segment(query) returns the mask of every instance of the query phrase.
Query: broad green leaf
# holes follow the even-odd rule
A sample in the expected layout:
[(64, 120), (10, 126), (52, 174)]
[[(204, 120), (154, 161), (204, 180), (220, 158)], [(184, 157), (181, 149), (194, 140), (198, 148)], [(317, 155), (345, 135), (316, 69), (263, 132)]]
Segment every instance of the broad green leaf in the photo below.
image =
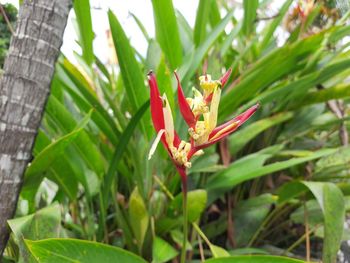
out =
[(288, 168), (309, 161), (314, 160), (319, 158), (333, 153), (337, 151), (337, 149), (322, 149), (315, 152), (306, 157), (294, 158), (284, 161), (275, 162), (264, 166), (265, 161), (272, 156), (271, 154), (261, 153), (257, 153), (249, 155), (237, 161), (230, 165), (227, 169), (216, 174), (210, 178), (207, 184), (207, 189), (218, 189), (225, 190), (230, 189), (236, 185), (245, 181)]
[(343, 196), (341, 192), (337, 186), (331, 183), (304, 182), (304, 183), (311, 191), (316, 198), (322, 209), (324, 214), (325, 234), (323, 252), (323, 262), (327, 263), (331, 263), (336, 261), (338, 251), (340, 247), (341, 240), (343, 232), (343, 227), (345, 215), (344, 201)]
[[(271, 206), (277, 203), (277, 197), (270, 194), (262, 194), (262, 195), (244, 200), (238, 202), (232, 212), (233, 219), (235, 232), (235, 241), (238, 247), (243, 247), (248, 244), (249, 240), (255, 233), (265, 218), (267, 214), (271, 211)], [(210, 239), (214, 239), (225, 233), (227, 230), (227, 218), (229, 215), (224, 211), (217, 220), (203, 226), (202, 228), (206, 235)], [(214, 200), (216, 198), (213, 198), (209, 195), (210, 200)]]
[(146, 261), (134, 254), (122, 249), (100, 243), (73, 239), (47, 239), (38, 241), (25, 240), (26, 245), (30, 251), (30, 252), (38, 262), (45, 263), (64, 263), (68, 262), (85, 263), (116, 262), (115, 261), (126, 263), (146, 263)]
[(154, 18), (156, 33), (156, 37), (166, 57), (170, 64), (172, 70), (174, 70), (181, 64), (182, 60), (182, 51), (178, 28), (176, 20), (175, 13), (173, 5), (172, 0), (152, 0), (152, 4), (153, 8)]
[[(144, 77), (139, 65), (135, 57), (134, 51), (130, 44), (128, 39), (122, 27), (114, 14), (109, 9), (108, 16), (114, 45), (119, 62), (120, 70), (127, 95), (134, 113), (146, 102), (148, 98), (148, 94), (147, 89), (145, 86)], [(149, 116), (147, 114), (142, 121), (143, 126), (143, 130), (146, 134), (146, 127), (149, 127), (147, 120), (149, 120)]]
[(53, 204), (35, 212), (35, 213), (23, 217), (19, 217), (14, 219), (8, 220), (8, 223), (11, 230), (16, 243), (18, 245), (20, 256), (18, 261), (27, 262), (37, 262), (31, 256), (26, 247), (24, 243), (24, 239), (28, 239), (37, 240), (47, 238), (60, 237), (61, 225), (61, 219), (60, 206), (56, 203)]
[(258, 248), (240, 248), (232, 250), (231, 250), (228, 252), (232, 255), (249, 255), (256, 254), (267, 255), (270, 253), (266, 251), (266, 250)]
[(206, 36), (206, 28), (211, 10), (212, 2), (215, 2), (211, 0), (200, 0), (198, 5), (195, 23), (194, 30), (194, 41), (197, 48), (201, 43), (202, 43)]
[(177, 250), (164, 240), (159, 237), (156, 236), (153, 241), (152, 254), (152, 258), (153, 258), (152, 262), (155, 263), (160, 263), (167, 262), (173, 258), (178, 255), (179, 252)]
[[(78, 189), (78, 183), (83, 176), (82, 172), (78, 173), (73, 169), (70, 161), (64, 153), (56, 158), (45, 172), (45, 177), (57, 183), (60, 188), (64, 191), (71, 200), (75, 200)], [(47, 136), (42, 130), (39, 130), (38, 134), (36, 138), (33, 153), (34, 156), (37, 156), (40, 152), (51, 144), (51, 140)], [(34, 196), (36, 193), (41, 182), (41, 179), (36, 178), (33, 182), (32, 186), (27, 187), (27, 192), (22, 191), (21, 195), (25, 197), (29, 203), (30, 210), (34, 208), (34, 204), (30, 201), (34, 202)], [(25, 189), (26, 187), (21, 188)]]
[(188, 174), (196, 173), (201, 172), (216, 172), (222, 170), (226, 168), (224, 165), (218, 165), (218, 162), (220, 158), (218, 154), (214, 153), (212, 154), (208, 154), (208, 153), (199, 157), (192, 162), (192, 168), (188, 170)]
[[(81, 159), (91, 171), (88, 173), (94, 172), (97, 178), (101, 178), (104, 173), (104, 161), (100, 152), (89, 136), (87, 131), (83, 130), (73, 143), (75, 153), (78, 153), (78, 155), (69, 155), (72, 159), (73, 157), (75, 161), (70, 164), (75, 165), (79, 162), (77, 158)], [(51, 96), (46, 107), (46, 113), (49, 118), (55, 122), (55, 123), (63, 133), (68, 133), (72, 131), (77, 125), (77, 123), (71, 114), (64, 105), (59, 102), (55, 97)], [(81, 182), (84, 186), (87, 191), (89, 189), (88, 176), (87, 172), (82, 179), (81, 177)]]
[(143, 200), (139, 192), (137, 186), (133, 191), (130, 197), (129, 204), (129, 215), (130, 223), (140, 250), (141, 250), (148, 227), (149, 221), (149, 217), (147, 209)]
[(243, 3), (244, 14), (243, 21), (242, 32), (246, 35), (248, 35), (252, 33), (254, 28), (255, 28), (255, 22), (257, 10), (259, 6), (259, 1), (257, 0), (244, 0)]
[(276, 204), (277, 198), (269, 194), (263, 194), (256, 197), (250, 198), (247, 200), (242, 201), (238, 203), (233, 212), (233, 219), (235, 231), (235, 241), (238, 247), (242, 247), (247, 246), (250, 240), (258, 229), (265, 218), (271, 210), (272, 205)]
[[(79, 136), (90, 119), (91, 111), (77, 126), (73, 131), (68, 134), (61, 137), (41, 151), (35, 158), (31, 164), (26, 171), (24, 183), (22, 191), (26, 192), (27, 191), (35, 193), (43, 178), (45, 174), (51, 167), (56, 160), (64, 154), (67, 147)], [(59, 176), (57, 176), (57, 180), (60, 184), (60, 185), (71, 198), (75, 198), (74, 197), (76, 193), (76, 189), (70, 187), (70, 185), (66, 185), (64, 181), (60, 180)]]
[(80, 44), (82, 49), (83, 57), (87, 64), (91, 65), (94, 59), (93, 46), (93, 42), (94, 34), (92, 28), (91, 14), (90, 9), (90, 5), (89, 0), (74, 0), (74, 9), (79, 29), (78, 35)]
[(235, 154), (244, 147), (247, 143), (253, 139), (262, 132), (274, 126), (289, 120), (293, 117), (293, 112), (283, 112), (285, 113), (280, 113), (271, 117), (260, 120), (246, 126), (230, 136), (229, 139), (230, 150), (231, 154)]
[[(198, 189), (198, 190), (189, 191), (187, 194), (187, 198), (188, 220), (190, 222), (195, 222), (200, 216), (206, 207), (207, 199), (207, 193), (206, 191), (202, 189)], [(172, 202), (170, 206), (173, 209), (182, 213), (182, 202), (183, 198), (182, 194), (178, 194)]]
[(331, 263), (336, 261), (337, 253), (340, 247), (340, 243), (342, 238), (345, 213), (345, 207), (343, 194), (337, 186), (331, 183), (302, 181), (300, 182), (292, 182), (283, 186), (278, 192), (281, 197), (280, 202), (284, 202), (308, 190), (314, 195), (323, 212), (324, 218), (324, 225), (325, 233), (323, 251), (323, 262)]
[(224, 258), (210, 259), (205, 261), (205, 263), (254, 263), (301, 263), (305, 263), (305, 261), (303, 261), (291, 258), (276, 256), (268, 256), (262, 255), (256, 256), (253, 255), (249, 256), (236, 256)]

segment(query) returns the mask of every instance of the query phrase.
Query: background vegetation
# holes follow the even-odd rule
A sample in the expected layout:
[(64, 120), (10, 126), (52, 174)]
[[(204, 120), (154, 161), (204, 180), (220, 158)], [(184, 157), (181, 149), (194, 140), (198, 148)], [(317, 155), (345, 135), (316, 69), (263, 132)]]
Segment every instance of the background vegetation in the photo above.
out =
[[(195, 160), (190, 170), (189, 219), (191, 226), (188, 241), (188, 260), (194, 262), (214, 257), (207, 262), (230, 262), (220, 256), (236, 255), (234, 262), (298, 262), (287, 258), (271, 258), (266, 255), (282, 255), (306, 260), (323, 258), (323, 262), (335, 262), (341, 241), (349, 239), (349, 230), (343, 230), (345, 213), (350, 207), (349, 161), (350, 150), (348, 146), (350, 53), (348, 36), (350, 32), (348, 5), (346, 1), (285, 1), (277, 14), (269, 12), (269, 1), (247, 0), (240, 5), (232, 1), (200, 0), (193, 29), (170, 0), (152, 0), (156, 37), (150, 36), (137, 17), (133, 17), (148, 41), (148, 53), (145, 57), (132, 47), (117, 17), (109, 10), (108, 17), (117, 60), (117, 64), (104, 64), (94, 55), (92, 22), (89, 0), (74, 0), (74, 7), (81, 54), (75, 54), (76, 62), (72, 62), (62, 55), (57, 65), (51, 94), (33, 152), (34, 158), (27, 170), (15, 219), (8, 221), (12, 233), (4, 258), (5, 262), (67, 262), (73, 259), (82, 262), (143, 262), (143, 258), (148, 261), (167, 262), (177, 257), (182, 237), (182, 219), (180, 179), (163, 148), (159, 147), (151, 161), (146, 160), (155, 134), (150, 119), (146, 75), (151, 68), (155, 71), (161, 92), (166, 93), (176, 117), (176, 125), (182, 137), (186, 137), (187, 131), (178, 111), (175, 90), (175, 80), (172, 73), (176, 68), (186, 93), (190, 95), (192, 86), (198, 86), (198, 76), (205, 72), (211, 73), (216, 79), (230, 66), (234, 72), (224, 90), (219, 112), (221, 122), (260, 101), (262, 107), (239, 131)], [(243, 19), (237, 20), (233, 14), (238, 8), (243, 10)], [(284, 32), (285, 40), (279, 32)], [(247, 257), (237, 255), (256, 255)]]

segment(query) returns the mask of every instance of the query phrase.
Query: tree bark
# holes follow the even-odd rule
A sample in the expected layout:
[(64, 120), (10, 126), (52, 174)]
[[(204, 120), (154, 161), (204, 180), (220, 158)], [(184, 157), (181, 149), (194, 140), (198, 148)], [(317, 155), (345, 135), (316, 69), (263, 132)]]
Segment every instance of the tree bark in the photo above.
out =
[(40, 124), (47, 98), (50, 92), (50, 84), (53, 76), (55, 64), (62, 44), (63, 34), (71, 5), (71, 0), (25, 0), (20, 9), (16, 31), (12, 38), (7, 58), (4, 65), (3, 75), (0, 84), (0, 257), (6, 245), (9, 233), (7, 225), (7, 220), (13, 217), (15, 212), (24, 172), (31, 158), (33, 144)]

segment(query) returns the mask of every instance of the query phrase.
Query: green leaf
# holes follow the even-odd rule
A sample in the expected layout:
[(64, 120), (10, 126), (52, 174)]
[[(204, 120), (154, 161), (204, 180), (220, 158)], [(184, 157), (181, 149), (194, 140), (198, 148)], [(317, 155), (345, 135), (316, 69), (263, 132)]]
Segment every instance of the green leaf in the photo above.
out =
[(314, 152), (308, 156), (304, 157), (296, 158), (292, 158), (286, 161), (281, 161), (270, 164), (263, 166), (266, 160), (273, 156), (271, 153), (267, 153), (263, 151), (253, 154), (247, 156), (237, 161), (230, 165), (227, 169), (216, 174), (212, 176), (209, 180), (207, 184), (207, 189), (217, 189), (225, 190), (230, 189), (236, 185), (245, 181), (288, 168), (293, 166), (331, 154), (337, 151), (337, 149), (323, 149)]
[[(202, 189), (198, 189), (198, 190), (189, 191), (187, 194), (188, 217), (188, 221), (190, 222), (194, 222), (199, 218), (201, 214), (204, 210), (206, 206), (207, 200), (207, 193), (206, 191)], [(170, 207), (173, 209), (177, 211), (182, 211), (182, 202), (183, 198), (182, 194), (180, 194), (175, 197), (175, 199), (171, 202)]]
[[(169, 69), (166, 64), (164, 58), (162, 57), (160, 61), (159, 65), (157, 69), (157, 74), (156, 76), (160, 93), (160, 94), (164, 94), (165, 93), (169, 102), (171, 108), (174, 113), (175, 107), (175, 103), (174, 94), (172, 86), (172, 79), (171, 77), (173, 74)], [(173, 117), (175, 118), (174, 114)]]
[(248, 247), (250, 248), (240, 248), (228, 251), (232, 255), (243, 255), (260, 254), (267, 255), (270, 253), (266, 251), (266, 250), (258, 248), (254, 248)]
[[(256, 62), (240, 76), (240, 82), (235, 87), (235, 88), (224, 94), (220, 103), (219, 115), (221, 120), (232, 114), (234, 109), (236, 109), (246, 100), (251, 99), (251, 95), (256, 93), (266, 88), (278, 80), (294, 71), (307, 63), (306, 59), (316, 51), (322, 42), (324, 35), (320, 33), (304, 39), (291, 45), (286, 45), (271, 52)], [(253, 103), (260, 99), (255, 98)]]
[(341, 192), (337, 186), (331, 183), (304, 182), (305, 185), (309, 188), (316, 198), (324, 214), (325, 234), (323, 252), (323, 262), (327, 263), (331, 263), (336, 261), (337, 255), (338, 249), (339, 251), (343, 232), (343, 227), (345, 215), (345, 209), (343, 196)]
[(294, 105), (291, 107), (296, 108), (313, 104), (326, 102), (330, 100), (346, 98), (350, 98), (350, 85), (345, 84), (341, 84), (335, 86), (318, 91), (309, 92), (305, 97), (301, 100), (296, 101)]
[(71, 239), (47, 239), (45, 240), (35, 241), (25, 240), (25, 242), (32, 255), (41, 263), (52, 263), (50, 262), (63, 263), (67, 262), (86, 263), (114, 262), (116, 261), (126, 263), (146, 263), (146, 261), (139, 257), (123, 249), (99, 243), (81, 240)]
[(283, 5), (281, 8), (278, 13), (278, 16), (269, 23), (265, 30), (267, 32), (265, 32), (262, 40), (259, 47), (261, 50), (265, 49), (271, 40), (271, 38), (276, 29), (281, 23), (286, 13), (289, 9), (289, 7), (293, 1), (294, 0), (287, 0)]
[(231, 154), (234, 154), (241, 150), (247, 143), (253, 139), (262, 132), (274, 126), (291, 119), (293, 116), (293, 112), (283, 112), (268, 118), (262, 119), (244, 127), (244, 128), (239, 130), (235, 133), (230, 136), (229, 139), (230, 150)]
[(219, 24), (214, 28), (204, 41), (195, 51), (190, 53), (188, 57), (184, 60), (187, 62), (183, 64), (179, 70), (180, 77), (183, 76), (182, 81), (181, 81), (184, 86), (190, 79), (194, 74), (197, 69), (210, 48), (220, 36), (224, 31), (226, 26), (230, 21), (232, 17), (232, 11), (229, 11)]
[(284, 257), (276, 256), (268, 256), (262, 255), (256, 256), (252, 255), (250, 256), (236, 256), (224, 258), (210, 259), (205, 261), (205, 263), (233, 263), (231, 262), (238, 263), (253, 263), (251, 262), (258, 263), (304, 263), (305, 261)]
[(19, 248), (20, 257), (19, 261), (24, 260), (24, 262), (35, 262), (34, 258), (31, 258), (29, 253), (24, 243), (24, 238), (27, 239), (37, 240), (47, 238), (59, 237), (61, 228), (61, 219), (60, 206), (56, 203), (53, 204), (42, 209), (37, 211), (33, 214), (8, 220), (9, 227), (10, 227), (14, 237), (15, 241)]
[(193, 37), (193, 31), (190, 25), (189, 25), (187, 21), (179, 10), (176, 10), (177, 20), (178, 25), (179, 29), (181, 43), (182, 45), (182, 49), (184, 53), (184, 56), (186, 56), (192, 52), (194, 48)]
[[(77, 166), (76, 170), (83, 169), (80, 164), (82, 160), (87, 168), (83, 174), (82, 173), (83, 177), (79, 180), (84, 186), (87, 191), (92, 190), (89, 180), (90, 177), (96, 177), (96, 180), (102, 177), (104, 173), (105, 166), (103, 158), (101, 153), (90, 137), (86, 130), (82, 130), (80, 134), (73, 143), (74, 149), (70, 149), (74, 152), (69, 152), (68, 155), (75, 161), (69, 163), (73, 166)], [(49, 118), (59, 127), (60, 131), (64, 133), (68, 133), (72, 131), (77, 125), (76, 121), (71, 114), (64, 105), (59, 102), (54, 96), (51, 96), (46, 107), (46, 113)]]
[(149, 41), (150, 43), (151, 39), (148, 34), (147, 31), (142, 23), (136, 15), (132, 13), (129, 14), (133, 17), (133, 18), (141, 31), (142, 32), (144, 36), (148, 43)]
[[(153, 39), (151, 39), (148, 43), (147, 55), (144, 67), (150, 70), (154, 70), (157, 69), (158, 65), (159, 65), (161, 60), (165, 60), (160, 47), (157, 41)], [(161, 86), (158, 82), (158, 87), (160, 88)], [(158, 69), (157, 71), (157, 76), (158, 74)]]
[(91, 65), (94, 59), (93, 46), (93, 42), (94, 34), (92, 29), (92, 25), (90, 7), (90, 0), (74, 0), (74, 9), (79, 29), (78, 35), (80, 44), (82, 49), (83, 57), (87, 64)]
[(323, 250), (323, 262), (331, 263), (336, 261), (337, 251), (339, 250), (343, 232), (343, 226), (345, 214), (345, 206), (343, 194), (337, 186), (331, 183), (313, 182), (302, 181), (300, 182), (292, 182), (283, 186), (278, 192), (281, 197), (280, 202), (284, 202), (308, 190), (314, 195), (323, 212), (324, 218), (324, 222), (325, 234)]
[(149, 222), (149, 217), (147, 209), (141, 195), (140, 194), (137, 187), (133, 190), (133, 191), (130, 197), (129, 206), (129, 215), (130, 223), (134, 233), (136, 239), (140, 250), (141, 250), (148, 226)]
[(160, 45), (166, 57), (170, 64), (172, 70), (175, 70), (182, 62), (182, 51), (178, 27), (176, 20), (174, 9), (173, 5), (172, 0), (152, 0), (156, 33), (156, 38)]
[[(183, 236), (183, 232), (177, 229), (173, 229), (175, 230), (171, 230), (170, 233), (171, 237), (174, 241), (174, 242), (178, 244), (178, 246), (182, 247)], [(191, 244), (187, 239), (186, 241), (186, 250), (189, 251), (187, 250), (192, 250), (192, 246)]]
[[(114, 133), (118, 136), (120, 133), (113, 119), (98, 99), (94, 87), (91, 86), (91, 79), (89, 83), (89, 81), (78, 68), (65, 58), (61, 64), (62, 68), (58, 67), (57, 71), (59, 76), (65, 85), (64, 87), (66, 91), (70, 94), (72, 98), (82, 111), (87, 111), (94, 107), (99, 116), (95, 116), (100, 120), (95, 119), (96, 123), (100, 127), (103, 132), (111, 138), (111, 141), (115, 141), (117, 137), (109, 134)], [(73, 89), (74, 85), (82, 96), (77, 95), (77, 92)], [(68, 76), (68, 80), (65, 78), (64, 73)], [(61, 73), (60, 69), (64, 70)]]
[(246, 35), (248, 35), (253, 32), (253, 30), (255, 27), (255, 22), (257, 10), (259, 6), (259, 1), (257, 0), (244, 0), (243, 3), (244, 14), (243, 21), (242, 32)]
[(211, 244), (210, 243), (209, 247), (214, 258), (220, 258), (229, 257), (230, 255), (226, 250), (218, 246)]
[[(67, 147), (79, 136), (83, 129), (87, 124), (90, 119), (92, 111), (77, 125), (77, 126), (73, 131), (68, 134), (61, 137), (54, 142), (49, 145), (38, 154), (33, 161), (26, 171), (25, 176), (24, 183), (22, 191), (25, 192), (29, 191), (35, 193), (43, 178), (45, 174), (52, 166), (55, 161), (64, 154)], [(60, 184), (60, 185), (71, 198), (75, 198), (74, 197), (76, 193), (76, 188), (72, 188), (70, 184), (66, 185), (67, 181), (60, 180), (58, 175), (57, 180)]]
[[(45, 172), (45, 177), (57, 183), (59, 186), (71, 200), (75, 200), (78, 189), (78, 184), (79, 180), (82, 176), (78, 175), (78, 174), (72, 167), (71, 163), (65, 154), (62, 154), (55, 159), (50, 166)], [(38, 134), (36, 138), (33, 153), (34, 156), (37, 156), (40, 152), (51, 144), (51, 140), (47, 136), (42, 130), (39, 130)], [(21, 194), (29, 203), (30, 211), (34, 206), (34, 197), (42, 180), (38, 178), (31, 182), (33, 183), (31, 187), (27, 187), (27, 192), (23, 190), (26, 188), (24, 187)]]
[(269, 194), (263, 194), (256, 197), (250, 198), (246, 200), (239, 202), (236, 206), (233, 213), (233, 218), (235, 229), (235, 241), (238, 247), (242, 247), (247, 246), (250, 240), (258, 229), (263, 221), (271, 210), (272, 205), (276, 203), (277, 198)]
[(152, 254), (152, 258), (153, 258), (152, 262), (155, 263), (160, 263), (167, 262), (177, 256), (179, 252), (173, 247), (168, 243), (159, 237), (156, 236), (153, 241)]
[[(147, 101), (148, 97), (148, 91), (145, 86), (144, 77), (139, 65), (135, 57), (134, 51), (130, 44), (128, 39), (122, 27), (116, 17), (110, 9), (108, 15), (111, 31), (115, 49), (117, 54), (121, 73), (126, 92), (131, 105), (131, 107), (134, 113)], [(142, 121), (143, 129), (146, 135), (146, 127), (149, 127), (149, 117), (147, 114)]]
[(204, 40), (206, 36), (206, 27), (208, 22), (211, 6), (214, 1), (210, 0), (200, 0), (198, 5), (195, 23), (194, 30), (194, 41), (197, 48)]
[[(124, 132), (121, 135), (119, 144), (117, 146), (109, 165), (108, 171), (104, 179), (101, 190), (103, 201), (101, 209), (101, 213), (104, 215), (104, 211), (107, 209), (108, 203), (108, 199), (110, 192), (111, 186), (114, 185), (113, 180), (115, 176), (115, 173), (118, 167), (118, 164), (122, 157), (134, 132), (135, 129), (141, 118), (150, 105), (148, 100), (138, 111), (135, 115), (130, 121)], [(104, 216), (100, 219), (105, 220)]]
[(219, 7), (217, 1), (212, 0), (211, 3), (210, 11), (209, 16), (211, 27), (213, 28), (218, 24), (220, 23), (221, 19), (221, 17)]

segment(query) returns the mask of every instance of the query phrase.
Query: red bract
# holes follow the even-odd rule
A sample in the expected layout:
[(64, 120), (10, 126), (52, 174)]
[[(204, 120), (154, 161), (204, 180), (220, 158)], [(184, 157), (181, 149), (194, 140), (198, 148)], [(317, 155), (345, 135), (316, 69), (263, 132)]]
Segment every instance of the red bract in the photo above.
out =
[(174, 72), (178, 85), (177, 92), (178, 96), (178, 100), (180, 111), (184, 119), (188, 125), (190, 127), (194, 127), (196, 123), (196, 119), (185, 97), (181, 85), (179, 78), (176, 72)]
[(149, 73), (150, 97), (151, 112), (153, 124), (158, 134), (150, 152), (150, 158), (154, 151), (160, 139), (167, 150), (182, 178), (186, 180), (186, 169), (191, 167), (190, 159), (195, 155), (202, 153), (203, 149), (217, 142), (235, 131), (257, 111), (259, 104), (255, 105), (231, 120), (217, 127), (217, 121), (218, 109), (221, 93), (221, 89), (226, 83), (231, 73), (231, 68), (218, 80), (212, 80), (210, 75), (200, 76), (200, 85), (203, 90), (203, 94), (196, 89), (193, 89), (194, 94), (194, 98), (185, 98), (178, 75), (175, 73), (178, 85), (177, 92), (180, 111), (189, 128), (190, 142), (186, 142), (180, 139), (174, 129), (172, 114), (168, 101), (164, 94), (161, 98), (155, 76), (152, 72)]

